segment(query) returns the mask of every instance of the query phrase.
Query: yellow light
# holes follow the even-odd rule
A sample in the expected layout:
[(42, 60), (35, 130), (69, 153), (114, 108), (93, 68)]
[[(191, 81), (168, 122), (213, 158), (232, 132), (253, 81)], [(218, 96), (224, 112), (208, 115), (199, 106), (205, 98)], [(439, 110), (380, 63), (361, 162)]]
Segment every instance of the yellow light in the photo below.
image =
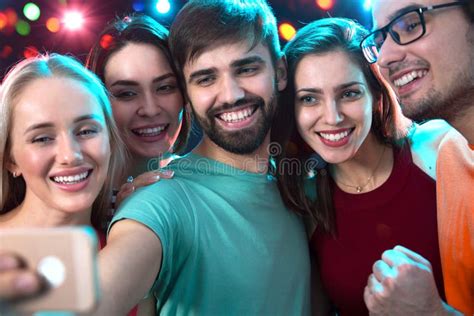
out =
[(53, 18), (49, 18), (46, 23), (46, 27), (50, 32), (55, 33), (59, 31), (60, 27), (60, 22), (58, 18), (52, 17)]
[(284, 39), (284, 40), (289, 41), (293, 38), (296, 33), (296, 29), (290, 24), (285, 22), (285, 23), (280, 24), (279, 29), (280, 36)]
[(334, 1), (332, 0), (316, 0), (316, 3), (321, 9), (326, 10), (332, 9), (333, 5), (334, 5)]

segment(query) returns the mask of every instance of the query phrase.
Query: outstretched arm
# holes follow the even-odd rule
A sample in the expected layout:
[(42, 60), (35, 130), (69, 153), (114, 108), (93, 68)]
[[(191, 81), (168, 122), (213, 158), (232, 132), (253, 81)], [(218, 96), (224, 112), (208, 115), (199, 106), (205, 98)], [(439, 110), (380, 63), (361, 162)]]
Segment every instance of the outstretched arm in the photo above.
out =
[(133, 220), (121, 220), (114, 224), (110, 231), (106, 247), (102, 249), (99, 255), (99, 267), (100, 281), (102, 293), (98, 308), (93, 315), (124, 315), (146, 295), (151, 288), (157, 277), (160, 270), (162, 257), (162, 249), (160, 240), (149, 228)]

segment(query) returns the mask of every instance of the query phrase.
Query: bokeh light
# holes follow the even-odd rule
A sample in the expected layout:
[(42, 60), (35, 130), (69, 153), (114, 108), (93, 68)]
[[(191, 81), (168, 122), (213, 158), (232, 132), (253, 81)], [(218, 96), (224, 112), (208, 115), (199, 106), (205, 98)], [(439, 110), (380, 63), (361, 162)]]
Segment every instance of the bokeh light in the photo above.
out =
[(18, 20), (18, 22), (16, 24), (15, 28), (18, 34), (22, 35), (20, 36), (26, 36), (30, 34), (31, 28), (28, 22), (27, 22), (23, 20)]
[(18, 18), (17, 14), (14, 9), (8, 8), (4, 11), (4, 12), (7, 18), (7, 26), (13, 27), (17, 24)]
[(109, 34), (104, 34), (101, 38), (99, 43), (102, 48), (105, 49), (109, 49), (112, 44), (114, 40), (114, 38)]
[(60, 29), (60, 21), (59, 19), (55, 17), (50, 17), (46, 22), (46, 27), (50, 32), (55, 33), (59, 31)]
[(40, 9), (35, 3), (29, 2), (24, 6), (23, 11), (24, 16), (31, 21), (35, 21), (39, 19), (40, 15), (41, 14)]
[(316, 4), (323, 10), (329, 10), (333, 8), (334, 4), (334, 0), (316, 0)]
[(35, 57), (39, 55), (38, 49), (36, 47), (32, 46), (26, 46), (23, 52), (23, 56), (26, 58), (31, 58)]
[(72, 30), (76, 30), (80, 29), (83, 25), (84, 21), (84, 19), (81, 13), (76, 11), (73, 11), (65, 13), (63, 20), (63, 22), (66, 28)]
[(284, 22), (286, 23), (281, 23), (279, 27), (279, 31), (280, 35), (284, 40), (289, 41), (293, 38), (296, 33), (296, 29), (289, 23), (288, 23)]
[(372, 7), (372, 1), (370, 0), (365, 0), (364, 3), (363, 8), (365, 9), (363, 10), (370, 11)]
[(13, 48), (9, 45), (5, 45), (0, 52), (0, 57), (3, 58), (7, 58), (12, 54), (13, 50)]
[(0, 12), (0, 31), (6, 27), (8, 23), (7, 16), (2, 12)]
[(132, 7), (134, 11), (140, 12), (144, 11), (145, 7), (145, 5), (144, 1), (140, 0), (137, 0), (133, 2)]
[(169, 0), (158, 0), (156, 4), (156, 10), (161, 14), (165, 14), (169, 12), (171, 7)]

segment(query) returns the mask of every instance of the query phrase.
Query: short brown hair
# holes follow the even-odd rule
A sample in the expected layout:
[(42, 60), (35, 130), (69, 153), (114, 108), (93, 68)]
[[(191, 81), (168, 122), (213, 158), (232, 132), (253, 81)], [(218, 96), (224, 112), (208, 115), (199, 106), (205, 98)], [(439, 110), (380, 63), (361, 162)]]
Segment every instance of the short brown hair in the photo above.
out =
[(217, 45), (245, 40), (252, 44), (252, 48), (261, 43), (268, 47), (274, 66), (281, 56), (281, 52), (276, 23), (276, 19), (268, 3), (264, 0), (190, 0), (181, 10), (176, 17), (170, 29), (170, 49), (181, 77), (185, 63), (197, 57), (212, 45)]

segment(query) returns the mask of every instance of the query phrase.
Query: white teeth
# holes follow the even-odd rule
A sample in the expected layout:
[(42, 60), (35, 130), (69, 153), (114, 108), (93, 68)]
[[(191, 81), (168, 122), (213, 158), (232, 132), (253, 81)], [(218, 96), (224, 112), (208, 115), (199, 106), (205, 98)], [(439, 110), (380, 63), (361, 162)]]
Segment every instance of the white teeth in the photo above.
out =
[(251, 108), (247, 108), (234, 112), (230, 112), (222, 113), (219, 117), (226, 122), (233, 123), (241, 121), (246, 119), (251, 116), (253, 112)]
[(421, 70), (419, 71), (413, 71), (409, 73), (406, 74), (400, 78), (394, 81), (394, 83), (396, 87), (400, 87), (405, 85), (411, 82), (415, 79), (424, 77), (427, 73), (427, 70)]
[(140, 135), (141, 136), (156, 136), (160, 134), (165, 128), (165, 126), (161, 126), (159, 127), (150, 128), (136, 129), (134, 131), (135, 133)]
[(336, 142), (340, 140), (345, 137), (347, 137), (350, 132), (350, 130), (346, 130), (346, 131), (339, 133), (335, 134), (331, 133), (318, 133), (325, 139), (331, 141)]
[(53, 177), (53, 180), (58, 183), (67, 184), (74, 184), (79, 182), (83, 180), (88, 176), (89, 172), (87, 171), (85, 172), (77, 175), (71, 176), (57, 176)]

